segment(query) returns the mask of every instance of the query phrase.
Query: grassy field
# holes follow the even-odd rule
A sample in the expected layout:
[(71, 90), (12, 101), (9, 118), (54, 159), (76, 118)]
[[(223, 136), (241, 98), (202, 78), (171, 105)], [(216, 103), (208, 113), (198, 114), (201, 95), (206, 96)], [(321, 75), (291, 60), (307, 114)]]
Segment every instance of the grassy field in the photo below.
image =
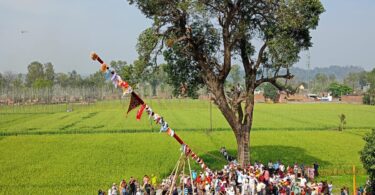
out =
[[(0, 194), (95, 194), (99, 188), (107, 190), (110, 184), (132, 176), (140, 178), (145, 174), (155, 174), (160, 178), (169, 174), (177, 160), (180, 152), (180, 146), (173, 139), (159, 131), (156, 125), (150, 123), (144, 115), (142, 121), (135, 121), (135, 110), (126, 119), (124, 114), (127, 108), (127, 101), (101, 102), (94, 105), (73, 105), (73, 112), (66, 113), (64, 105), (52, 107), (1, 107), (0, 114), (0, 167)], [(358, 153), (364, 145), (362, 138), (365, 133), (375, 126), (375, 108), (369, 106), (341, 104), (257, 104), (255, 108), (254, 129), (251, 134), (251, 159), (265, 162), (279, 159), (289, 164), (297, 161), (309, 165), (316, 161), (321, 165), (321, 178), (333, 181), (336, 193), (342, 185), (351, 186), (352, 177), (351, 173), (352, 165), (356, 165), (358, 173), (357, 180), (362, 185), (367, 177), (361, 165)], [(217, 150), (222, 146), (226, 146), (230, 154), (236, 155), (236, 146), (233, 134), (218, 110), (213, 108), (213, 132), (205, 132), (209, 127), (209, 104), (203, 101), (187, 100), (178, 100), (166, 101), (152, 100), (149, 104), (170, 123), (177, 132), (206, 162), (213, 169), (221, 168), (225, 162)], [(347, 116), (347, 129), (342, 132), (335, 131), (339, 121), (338, 116), (341, 112)]]
[[(62, 105), (40, 106), (40, 108), (33, 108), (33, 106), (7, 107), (0, 107), (0, 133), (7, 135), (17, 133), (19, 134), (24, 133), (74, 133), (78, 132), (85, 133), (123, 131), (132, 131), (136, 130), (145, 131), (158, 131), (158, 126), (149, 122), (147, 116), (142, 118), (142, 121), (135, 121), (136, 110), (131, 112), (126, 118), (127, 101), (112, 101), (108, 102), (102, 102), (92, 105), (73, 105), (73, 112), (65, 112), (66, 105)], [(257, 104), (255, 108), (253, 130), (330, 130), (337, 129), (339, 122), (338, 114), (345, 114), (347, 118), (347, 123), (346, 127), (349, 129), (368, 129), (375, 128), (375, 111), (373, 106), (342, 104)], [(209, 102), (196, 100), (152, 100), (148, 102), (156, 112), (163, 116), (174, 129), (179, 131), (188, 130), (203, 130), (210, 129), (210, 121)], [(218, 109), (213, 105), (212, 114), (212, 127), (216, 130), (228, 130), (229, 126)]]

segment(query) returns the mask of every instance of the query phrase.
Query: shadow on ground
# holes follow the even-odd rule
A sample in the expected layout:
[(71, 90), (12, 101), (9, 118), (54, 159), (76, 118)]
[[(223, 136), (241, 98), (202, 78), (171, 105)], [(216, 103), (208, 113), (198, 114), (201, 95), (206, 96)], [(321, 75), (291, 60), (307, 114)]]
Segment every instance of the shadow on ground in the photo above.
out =
[[(254, 161), (262, 162), (264, 165), (270, 161), (274, 162), (278, 160), (282, 161), (286, 165), (291, 165), (296, 162), (300, 164), (302, 163), (306, 166), (312, 166), (313, 163), (316, 162), (321, 166), (325, 166), (330, 165), (330, 163), (322, 160), (314, 156), (307, 154), (306, 150), (302, 148), (297, 147), (274, 145), (270, 146), (269, 145), (265, 146), (256, 146), (251, 148), (251, 163), (254, 163)], [(222, 169), (225, 164), (227, 163), (222, 154), (220, 153), (218, 147), (218, 151), (209, 151), (205, 154), (201, 154), (200, 157), (203, 158), (206, 163), (210, 169), (215, 170)], [(228, 150), (229, 155), (236, 157), (238, 151), (234, 150)], [(195, 162), (193, 168), (198, 168)]]

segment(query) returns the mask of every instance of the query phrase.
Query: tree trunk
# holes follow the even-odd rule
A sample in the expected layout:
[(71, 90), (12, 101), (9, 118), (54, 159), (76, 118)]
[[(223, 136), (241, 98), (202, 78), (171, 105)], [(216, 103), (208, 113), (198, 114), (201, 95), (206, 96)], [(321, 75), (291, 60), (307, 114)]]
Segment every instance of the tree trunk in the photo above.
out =
[(237, 159), (240, 165), (243, 166), (249, 164), (250, 160), (250, 147), (249, 149), (250, 143), (250, 128), (246, 129), (242, 128), (241, 131), (237, 131), (236, 135), (237, 147)]
[(237, 160), (240, 165), (246, 165), (250, 163), (250, 133), (252, 125), (253, 112), (254, 104), (254, 86), (255, 80), (253, 81), (251, 86), (246, 88), (245, 97), (245, 105), (242, 111), (241, 101), (234, 104), (230, 105), (226, 96), (224, 92), (224, 87), (222, 83), (207, 76), (208, 80), (207, 82), (210, 87), (211, 91), (215, 98), (215, 102), (222, 113), (226, 119), (233, 131), (235, 135), (237, 143)]

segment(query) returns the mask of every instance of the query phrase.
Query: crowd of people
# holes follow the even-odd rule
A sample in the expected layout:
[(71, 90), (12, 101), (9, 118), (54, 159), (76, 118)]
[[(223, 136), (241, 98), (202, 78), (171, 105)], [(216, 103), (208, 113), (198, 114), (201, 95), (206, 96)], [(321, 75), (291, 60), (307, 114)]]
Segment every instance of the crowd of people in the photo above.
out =
[[(333, 187), (332, 182), (322, 181), (318, 182), (314, 179), (319, 174), (318, 170), (319, 166), (316, 162), (311, 166), (305, 166), (296, 162), (292, 165), (286, 165), (279, 160), (274, 162), (270, 161), (264, 164), (256, 161), (252, 165), (240, 166), (226, 151), (224, 147), (220, 151), (229, 162), (222, 170), (216, 171), (207, 170), (199, 172), (193, 170), (189, 173), (178, 173), (178, 175), (173, 174), (157, 183), (157, 178), (153, 175), (150, 177), (146, 175), (143, 177), (142, 186), (135, 178), (130, 178), (128, 183), (123, 179), (118, 186), (114, 183), (108, 191), (108, 195), (163, 195), (167, 194), (180, 195), (191, 195), (195, 194), (200, 195), (259, 195), (331, 195)], [(349, 190), (345, 186), (341, 190), (341, 195), (349, 195)], [(100, 190), (99, 189), (99, 195), (103, 195), (107, 193)]]

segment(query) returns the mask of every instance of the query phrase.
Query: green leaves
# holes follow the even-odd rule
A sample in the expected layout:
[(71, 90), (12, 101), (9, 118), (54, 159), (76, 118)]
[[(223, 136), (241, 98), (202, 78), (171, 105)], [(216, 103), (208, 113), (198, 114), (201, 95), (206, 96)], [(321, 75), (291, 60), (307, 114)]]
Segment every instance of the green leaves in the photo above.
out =
[(375, 184), (375, 129), (373, 129), (371, 133), (367, 134), (363, 139), (364, 139), (366, 143), (363, 149), (360, 153), (360, 158), (362, 162), (364, 167), (367, 171), (370, 177), (371, 187), (368, 189), (372, 190), (370, 189), (374, 190)]
[[(164, 58), (167, 63), (164, 68), (168, 76), (167, 83), (173, 86), (173, 95), (178, 96), (182, 91), (182, 87), (186, 87), (187, 91), (182, 95), (186, 95), (190, 97), (197, 97), (197, 90), (202, 86), (203, 82), (202, 77), (201, 79), (200, 69), (192, 59), (187, 56), (183, 55), (179, 49), (169, 49), (164, 52)], [(181, 45), (175, 44), (174, 48), (178, 47), (182, 47)]]
[(331, 83), (328, 89), (332, 94), (332, 96), (337, 97), (341, 97), (342, 95), (346, 95), (352, 92), (353, 90), (353, 89), (346, 85), (337, 83), (338, 82), (333, 82), (335, 83)]
[(145, 62), (146, 63), (150, 62), (152, 56), (151, 56), (155, 50), (160, 40), (160, 39), (156, 34), (155, 30), (152, 28), (148, 28), (141, 33), (138, 38), (138, 42), (136, 47), (139, 55), (139, 59)]
[(269, 83), (264, 83), (261, 87), (263, 88), (264, 92), (264, 94), (263, 94), (265, 98), (268, 98), (272, 100), (272, 101), (276, 101), (278, 96), (278, 89), (276, 87)]
[(35, 61), (28, 65), (28, 72), (26, 76), (26, 86), (41, 89), (39, 88), (43, 88), (52, 87), (54, 83), (54, 79), (55, 75), (54, 70), (52, 63), (48, 63), (44, 64), (44, 66), (39, 62)]

